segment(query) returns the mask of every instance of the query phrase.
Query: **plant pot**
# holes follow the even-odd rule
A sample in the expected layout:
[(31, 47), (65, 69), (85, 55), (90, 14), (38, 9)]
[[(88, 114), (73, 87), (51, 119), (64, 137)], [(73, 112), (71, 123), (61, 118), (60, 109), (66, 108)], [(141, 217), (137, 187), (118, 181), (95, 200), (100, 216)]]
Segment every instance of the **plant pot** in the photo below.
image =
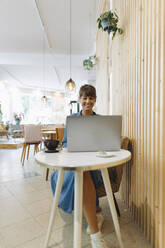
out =
[(15, 120), (17, 126), (21, 126), (20, 125), (21, 120), (17, 119), (18, 120)]
[(103, 19), (102, 21), (101, 19), (101, 24), (103, 29), (106, 29), (109, 25), (109, 21), (107, 19)]

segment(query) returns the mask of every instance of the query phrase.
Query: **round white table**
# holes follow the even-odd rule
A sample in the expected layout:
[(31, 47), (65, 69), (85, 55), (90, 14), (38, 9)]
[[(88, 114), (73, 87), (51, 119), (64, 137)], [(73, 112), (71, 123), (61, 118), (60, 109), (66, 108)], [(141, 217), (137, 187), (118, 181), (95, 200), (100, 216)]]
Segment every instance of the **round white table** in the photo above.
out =
[(82, 217), (82, 210), (83, 188), (83, 172), (86, 171), (100, 169), (101, 171), (111, 212), (115, 228), (116, 233), (119, 241), (120, 247), (123, 248), (123, 246), (118, 219), (114, 203), (113, 195), (110, 182), (107, 168), (117, 166), (123, 164), (131, 159), (131, 153), (126, 150), (122, 150), (115, 152), (109, 152), (110, 156), (104, 158), (96, 156), (96, 152), (67, 152), (67, 148), (57, 153), (50, 153), (40, 152), (36, 154), (35, 159), (39, 164), (48, 168), (55, 168), (59, 170), (57, 185), (53, 201), (50, 217), (48, 229), (45, 241), (44, 248), (47, 248), (49, 241), (53, 225), (57, 211), (60, 194), (63, 182), (64, 174), (65, 170), (71, 170), (75, 171), (74, 197), (74, 248), (81, 248), (81, 239)]

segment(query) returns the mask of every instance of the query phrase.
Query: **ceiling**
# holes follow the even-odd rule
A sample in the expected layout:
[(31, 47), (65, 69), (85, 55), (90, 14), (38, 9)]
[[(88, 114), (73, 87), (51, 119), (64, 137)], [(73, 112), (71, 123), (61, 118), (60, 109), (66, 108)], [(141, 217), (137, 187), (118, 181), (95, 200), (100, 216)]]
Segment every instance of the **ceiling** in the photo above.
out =
[(59, 91), (63, 92), (65, 88), (65, 83), (70, 77), (70, 31), (71, 33), (71, 74), (72, 78), (76, 83), (79, 88), (82, 83), (95, 81), (95, 71), (88, 72), (83, 69), (82, 64), (83, 59), (95, 54), (96, 18), (96, 0), (71, 0), (71, 31), (70, 28), (70, 1), (68, 0), (8, 0), (1, 0), (0, 5), (0, 81), (4, 81), (8, 84), (26, 88), (38, 88), (50, 91)]

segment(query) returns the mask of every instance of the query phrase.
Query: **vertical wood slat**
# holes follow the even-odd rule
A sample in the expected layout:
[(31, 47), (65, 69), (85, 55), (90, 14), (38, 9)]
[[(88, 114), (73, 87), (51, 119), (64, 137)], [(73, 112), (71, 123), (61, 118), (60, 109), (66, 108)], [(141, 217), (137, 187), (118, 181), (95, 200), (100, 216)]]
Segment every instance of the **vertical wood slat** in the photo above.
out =
[[(133, 166), (129, 165), (124, 168), (124, 180), (122, 192), (123, 192), (123, 198), (129, 207), (135, 220), (141, 228), (146, 236), (150, 241), (153, 248), (165, 248), (165, 5), (164, 0), (122, 0), (113, 0), (113, 7), (119, 15), (120, 23), (124, 29), (124, 34), (113, 39), (112, 64), (112, 80), (115, 79), (115, 88), (122, 89), (113, 93), (113, 105), (115, 109), (112, 114), (123, 114), (123, 135), (129, 136), (132, 140), (133, 146)], [(118, 101), (119, 97), (123, 101)]]
[(161, 22), (160, 26), (161, 26), (160, 32), (161, 42), (160, 54), (162, 54), (162, 56), (160, 62), (160, 132), (161, 136), (160, 141), (160, 172), (159, 170), (160, 176), (160, 183), (159, 185), (162, 190), (160, 193), (160, 214), (159, 212), (160, 218), (159, 223), (160, 223), (159, 227), (160, 233), (159, 231), (160, 247), (165, 247), (165, 238), (164, 240), (165, 234), (165, 210), (164, 212), (165, 206), (165, 171), (164, 167), (165, 161), (165, 141), (164, 143), (165, 137), (164, 127), (165, 119), (165, 112), (164, 108), (165, 104), (165, 88), (164, 84), (165, 80), (165, 72), (164, 74), (165, 68), (165, 64), (164, 60), (165, 56), (165, 49), (164, 45), (165, 41), (165, 30), (164, 26), (165, 20), (165, 5), (164, 0), (161, 0), (161, 9), (160, 14)]
[[(145, 1), (145, 5), (144, 10), (146, 14), (145, 13), (144, 26), (144, 38), (143, 42), (144, 56), (144, 64), (143, 62), (144, 68), (143, 66), (144, 74), (144, 113), (144, 122), (143, 127), (145, 131), (144, 134), (144, 148), (143, 152), (144, 170), (144, 182), (146, 182), (147, 182), (147, 130), (147, 107), (148, 97), (147, 93), (148, 91), (148, 87), (147, 83), (148, 79), (147, 67), (148, 63), (148, 51), (147, 47), (148, 35), (147, 27), (148, 13), (148, 1)], [(145, 235), (147, 232), (147, 210), (146, 206), (147, 190), (147, 184), (145, 183), (144, 188), (144, 197), (143, 202), (144, 202), (143, 206), (144, 212), (144, 224), (143, 228)]]

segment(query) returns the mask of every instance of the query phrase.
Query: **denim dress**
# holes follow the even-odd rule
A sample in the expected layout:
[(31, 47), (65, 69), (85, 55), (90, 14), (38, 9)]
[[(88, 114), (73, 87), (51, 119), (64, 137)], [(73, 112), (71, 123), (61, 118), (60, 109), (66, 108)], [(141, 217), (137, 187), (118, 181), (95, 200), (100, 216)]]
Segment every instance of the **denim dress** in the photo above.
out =
[[(60, 197), (59, 204), (58, 206), (64, 211), (67, 213), (71, 213), (74, 208), (74, 172), (72, 171), (65, 171), (63, 183)], [(100, 170), (96, 170), (94, 171), (90, 171), (91, 176), (96, 189), (100, 186), (103, 182)], [(54, 195), (56, 188), (58, 176), (58, 171), (56, 171), (52, 173), (51, 178), (51, 186), (53, 194)], [(64, 135), (62, 143), (63, 148), (66, 148), (67, 146), (67, 123), (66, 125)], [(96, 192), (96, 205), (99, 205), (99, 200)], [(81, 116), (82, 114), (82, 112), (77, 112), (79, 113), (74, 114), (74, 116)], [(96, 115), (95, 111), (93, 114)]]

